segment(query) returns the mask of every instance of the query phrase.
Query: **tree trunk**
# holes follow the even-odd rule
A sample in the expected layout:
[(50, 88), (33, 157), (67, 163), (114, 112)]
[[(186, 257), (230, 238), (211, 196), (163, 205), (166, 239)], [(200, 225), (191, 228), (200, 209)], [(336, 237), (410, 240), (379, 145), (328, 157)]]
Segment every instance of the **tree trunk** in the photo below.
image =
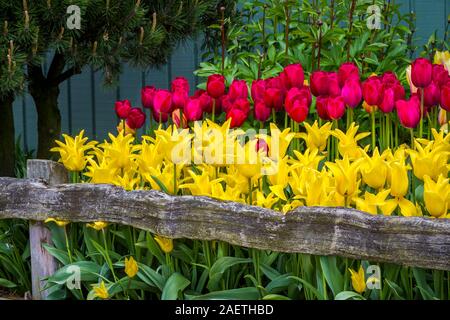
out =
[(0, 99), (0, 176), (4, 176), (15, 177), (15, 131), (14, 124), (13, 107), (14, 95), (10, 94), (1, 98)]
[(29, 67), (29, 76), (30, 80), (29, 87), (29, 91), (35, 103), (38, 117), (38, 121), (37, 125), (38, 129), (38, 138), (37, 159), (51, 159), (54, 157), (54, 153), (50, 152), (50, 149), (56, 145), (54, 141), (60, 138), (61, 130), (61, 117), (58, 105), (59, 89), (59, 83), (53, 83), (43, 76), (41, 67)]

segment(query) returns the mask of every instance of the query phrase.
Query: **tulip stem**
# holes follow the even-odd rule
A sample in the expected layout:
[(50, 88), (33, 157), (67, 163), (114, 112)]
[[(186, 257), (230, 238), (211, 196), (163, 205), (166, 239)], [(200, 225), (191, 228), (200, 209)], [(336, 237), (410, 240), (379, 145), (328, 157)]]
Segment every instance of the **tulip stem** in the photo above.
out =
[(409, 146), (413, 149), (415, 149), (414, 144), (414, 133), (412, 128), (410, 128), (410, 140), (411, 146)]
[(272, 117), (273, 117), (272, 121), (276, 124), (276, 112), (274, 108), (272, 110)]
[(375, 111), (374, 109), (371, 113), (371, 119), (372, 137), (372, 151), (376, 150), (375, 149), (376, 144), (375, 127)]
[(391, 141), (390, 140), (390, 122), (390, 117), (389, 113), (386, 113), (386, 148), (390, 148)]
[(249, 205), (252, 205), (253, 200), (252, 197), (252, 179), (250, 178), (248, 178), (248, 182), (249, 188), (248, 186), (249, 192), (249, 198), (248, 196), (249, 201)]
[(419, 137), (422, 138), (423, 130), (423, 126), (424, 108), (424, 88), (420, 88), (419, 90), (421, 91), (420, 109), (420, 116), (419, 133)]
[(211, 99), (213, 100), (212, 109), (212, 118), (211, 116), (212, 122), (215, 122), (215, 113), (216, 103), (215, 99)]

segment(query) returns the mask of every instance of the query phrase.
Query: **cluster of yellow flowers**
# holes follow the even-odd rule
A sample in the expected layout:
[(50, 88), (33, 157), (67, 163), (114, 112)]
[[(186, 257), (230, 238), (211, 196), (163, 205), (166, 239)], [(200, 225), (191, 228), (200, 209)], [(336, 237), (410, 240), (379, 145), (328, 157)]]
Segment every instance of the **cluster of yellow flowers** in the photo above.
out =
[[(346, 132), (332, 128), (329, 122), (321, 126), (316, 122), (311, 125), (305, 123), (305, 132), (293, 133), (289, 127), (281, 131), (274, 124), (270, 124), (270, 134), (258, 134), (247, 141), (239, 139), (246, 134), (241, 130), (231, 130), (229, 120), (221, 125), (207, 120), (194, 124), (193, 129), (179, 129), (174, 126), (154, 130), (154, 136), (145, 136), (139, 141), (131, 134), (109, 134), (110, 140), (99, 143), (94, 141), (88, 142), (82, 130), (75, 138), (64, 135), (65, 143), (58, 142), (59, 146), (51, 150), (60, 153), (61, 161), (68, 170), (83, 173), (85, 182), (115, 184), (127, 190), (146, 189), (161, 190), (171, 194), (208, 196), (216, 199), (242, 202), (276, 210), (284, 213), (299, 206), (342, 206), (353, 207), (372, 214), (419, 216), (426, 212), (433, 217), (449, 218), (450, 188), (448, 175), (450, 151), (450, 134), (432, 129), (433, 140), (416, 139), (413, 146), (402, 145), (394, 150), (388, 149), (380, 153), (377, 148), (369, 153), (369, 145), (362, 147), (357, 142), (371, 134), (366, 132), (358, 133), (358, 126), (353, 123)], [(327, 146), (332, 138), (337, 144), (337, 160), (325, 161), (328, 155)], [(189, 155), (180, 161), (174, 161), (175, 149), (188, 145)], [(293, 139), (304, 142), (303, 152), (293, 149)], [(206, 155), (222, 159), (218, 162), (207, 162)], [(192, 143), (197, 136), (201, 137), (200, 143)], [(244, 154), (244, 161), (235, 161)], [(225, 145), (232, 145), (231, 153)]]

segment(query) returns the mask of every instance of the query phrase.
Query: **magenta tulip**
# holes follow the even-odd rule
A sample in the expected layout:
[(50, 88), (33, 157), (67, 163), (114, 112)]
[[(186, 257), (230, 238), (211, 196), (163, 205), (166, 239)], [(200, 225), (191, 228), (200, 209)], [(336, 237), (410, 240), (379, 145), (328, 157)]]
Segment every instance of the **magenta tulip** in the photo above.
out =
[(432, 68), (433, 70), (432, 64), (428, 59), (422, 58), (418, 58), (414, 60), (411, 66), (411, 78), (412, 82), (416, 87), (420, 88), (424, 88), (428, 86), (432, 80)]
[(396, 107), (398, 116), (402, 125), (407, 128), (415, 128), (420, 121), (421, 116), (420, 105), (420, 100), (417, 95), (413, 95), (409, 100), (398, 100), (396, 103)]
[(212, 75), (210, 75), (207, 80), (207, 83), (206, 90), (208, 93), (212, 98), (217, 99), (224, 95), (225, 89), (225, 79), (222, 75), (216, 74)]
[(341, 65), (338, 71), (338, 79), (340, 88), (344, 87), (346, 81), (352, 79), (350, 80), (354, 80), (358, 82), (360, 81), (359, 70), (357, 66), (354, 63), (350, 62), (346, 62)]
[(138, 129), (142, 127), (145, 122), (146, 116), (144, 112), (139, 108), (132, 108), (129, 112), (128, 116), (126, 119), (126, 123), (129, 128), (134, 129)]
[(142, 106), (145, 108), (152, 109), (153, 107), (153, 102), (154, 96), (157, 90), (156, 89), (154, 86), (145, 86), (145, 87), (141, 89), (141, 98)]
[(358, 106), (361, 101), (362, 97), (362, 91), (360, 82), (358, 80), (350, 78), (345, 83), (342, 89), (341, 95), (346, 105), (350, 107), (350, 108), (354, 108)]

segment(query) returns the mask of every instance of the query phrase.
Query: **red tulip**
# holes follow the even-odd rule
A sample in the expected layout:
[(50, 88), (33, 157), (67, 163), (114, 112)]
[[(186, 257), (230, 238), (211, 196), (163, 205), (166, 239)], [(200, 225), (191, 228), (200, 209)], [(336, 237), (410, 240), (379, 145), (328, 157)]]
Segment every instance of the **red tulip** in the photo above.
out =
[[(449, 82), (441, 87), (441, 94), (440, 101), (441, 107), (447, 111), (448, 112), (450, 112), (450, 80)], [(446, 119), (449, 120), (450, 120), (450, 119)]]
[(231, 84), (229, 90), (228, 96), (232, 101), (236, 100), (240, 98), (247, 99), (248, 97), (248, 88), (247, 84), (245, 80), (236, 80), (235, 78)]
[(126, 119), (132, 107), (131, 108), (131, 104), (129, 100), (123, 100), (121, 101), (116, 101), (115, 104), (115, 111), (117, 115), (120, 119)]
[(363, 82), (362, 87), (362, 91), (364, 99), (368, 105), (372, 106), (376, 106), (380, 104), (381, 103), (382, 95), (381, 97), (382, 89), (382, 82), (381, 82), (379, 77), (375, 76), (370, 76), (367, 80)]
[(207, 80), (207, 89), (206, 89), (209, 95), (214, 98), (217, 99), (224, 95), (225, 89), (225, 78), (221, 75), (217, 74), (213, 74), (215, 75), (210, 75)]
[(159, 121), (159, 114), (167, 114), (167, 118), (165, 115), (162, 119), (167, 119), (169, 113), (171, 113), (172, 109), (172, 93), (166, 90), (157, 90), (154, 97), (153, 104), (154, 102), (154, 107), (153, 109), (155, 120)]
[[(200, 100), (200, 104), (203, 111), (203, 112), (210, 113), (212, 112), (212, 107), (213, 99), (208, 95), (206, 91), (202, 90), (197, 90), (195, 95), (194, 93), (194, 97), (199, 99)], [(216, 105), (216, 111), (217, 109), (217, 103)]]
[(394, 93), (394, 100), (396, 101), (400, 99), (404, 99), (405, 95), (405, 91), (403, 87), (394, 72), (388, 71), (389, 72), (385, 72), (381, 78), (382, 83), (383, 87), (382, 92), (388, 88), (389, 88), (393, 89)]
[(185, 107), (189, 100), (188, 92), (181, 88), (178, 88), (174, 90), (172, 94), (172, 109), (182, 109)]
[(338, 79), (340, 88), (344, 87), (346, 81), (351, 79), (356, 81), (359, 82), (360, 78), (359, 74), (359, 70), (357, 66), (354, 63), (350, 62), (346, 62), (341, 65), (338, 71)]
[(428, 86), (431, 82), (432, 80), (432, 70), (433, 68), (431, 63), (428, 59), (422, 58), (418, 58), (412, 63), (411, 72), (411, 78), (412, 82), (416, 87), (420, 88), (424, 88)]
[(203, 112), (199, 98), (192, 98), (194, 99), (189, 99), (189, 100), (184, 109), (184, 114), (186, 115), (186, 119), (189, 121), (196, 121), (201, 119), (202, 117)]
[(303, 122), (306, 118), (309, 112), (309, 106), (306, 98), (302, 98), (294, 101), (292, 108), (288, 111), (288, 115), (296, 122), (299, 123)]
[(285, 101), (285, 108), (287, 112), (291, 112), (290, 111), (293, 107), (296, 100), (306, 99), (306, 103), (308, 107), (311, 105), (312, 97), (311, 99), (311, 94), (309, 90), (309, 87), (305, 86), (300, 89), (294, 87), (289, 90), (287, 94), (284, 103)]
[(355, 108), (361, 102), (362, 96), (362, 91), (360, 82), (354, 78), (349, 78), (345, 83), (342, 89), (342, 97), (346, 105), (350, 107), (351, 108)]
[(328, 101), (328, 97), (324, 97), (320, 96), (316, 98), (316, 109), (319, 117), (324, 120), (331, 120), (331, 119), (328, 113), (327, 107)]
[(254, 116), (256, 120), (263, 121), (261, 122), (267, 121), (270, 116), (271, 112), (271, 108), (267, 107), (263, 100), (260, 100), (256, 102), (254, 106)]
[(283, 94), (281, 89), (277, 88), (268, 88), (265, 90), (264, 97), (264, 101), (267, 107), (274, 109), (276, 110), (274, 111), (280, 111), (283, 107)]
[(385, 113), (391, 113), (395, 105), (395, 93), (393, 88), (387, 88), (383, 90), (382, 95), (381, 102), (379, 105), (380, 110)]
[(134, 129), (138, 129), (142, 127), (145, 122), (146, 116), (144, 112), (139, 108), (132, 108), (129, 112), (128, 116), (126, 119), (126, 123), (129, 128)]
[(336, 96), (340, 95), (341, 91), (339, 86), (338, 75), (337, 73), (333, 72), (316, 71), (312, 73), (310, 80), (311, 80), (311, 91), (314, 96)]
[(340, 96), (336, 96), (338, 97), (329, 97), (327, 103), (327, 108), (326, 106), (328, 116), (332, 119), (335, 120), (339, 119), (344, 115), (345, 111), (345, 106), (344, 99)]
[(264, 94), (266, 85), (265, 84), (265, 80), (258, 79), (253, 81), (251, 87), (251, 96), (254, 102), (255, 102), (264, 98)]
[(232, 109), (238, 109), (242, 111), (243, 111), (247, 116), (250, 111), (250, 104), (248, 100), (246, 99), (240, 98), (235, 101), (234, 101), (232, 105)]
[(433, 64), (432, 74), (433, 82), (436, 83), (437, 86), (440, 87), (446, 83), (449, 79), (449, 75), (447, 70), (445, 69), (443, 65), (439, 64)]
[(420, 101), (417, 95), (413, 95), (409, 100), (398, 100), (396, 103), (396, 107), (398, 116), (402, 125), (407, 128), (415, 128), (420, 121), (421, 116), (420, 107)]
[(177, 77), (172, 81), (171, 86), (172, 93), (178, 90), (182, 90), (188, 93), (189, 93), (189, 84), (188, 80), (184, 77)]
[(311, 74), (310, 79), (310, 81), (311, 91), (314, 96), (324, 96), (328, 95), (328, 76), (327, 72), (323, 71), (315, 71)]
[(153, 108), (153, 102), (154, 96), (157, 90), (156, 89), (154, 86), (145, 86), (145, 87), (141, 89), (141, 101), (144, 108), (149, 108), (149, 109)]
[(304, 72), (302, 67), (301, 64), (292, 64), (287, 66), (286, 66), (281, 74), (282, 81), (284, 86), (287, 90), (293, 87), (301, 88), (303, 86), (304, 82)]
[[(225, 95), (221, 97), (220, 102), (221, 107), (224, 112), (227, 113), (232, 108), (233, 102), (230, 98), (229, 95)], [(217, 103), (216, 105), (216, 112), (217, 110)]]
[(230, 128), (231, 127), (232, 128), (239, 127), (244, 123), (247, 118), (247, 114), (241, 110), (237, 108), (233, 108), (226, 113), (226, 118), (227, 120), (231, 118)]
[(381, 102), (379, 105), (380, 110), (385, 113), (389, 113), (392, 112), (392, 111), (395, 106), (395, 92), (393, 88), (387, 88), (383, 90), (382, 95)]
[[(437, 106), (440, 102), (440, 90), (438, 86), (438, 85), (431, 81), (430, 85), (425, 88), (424, 89), (424, 105), (430, 107)], [(421, 91), (418, 92), (419, 97), (421, 97)]]

